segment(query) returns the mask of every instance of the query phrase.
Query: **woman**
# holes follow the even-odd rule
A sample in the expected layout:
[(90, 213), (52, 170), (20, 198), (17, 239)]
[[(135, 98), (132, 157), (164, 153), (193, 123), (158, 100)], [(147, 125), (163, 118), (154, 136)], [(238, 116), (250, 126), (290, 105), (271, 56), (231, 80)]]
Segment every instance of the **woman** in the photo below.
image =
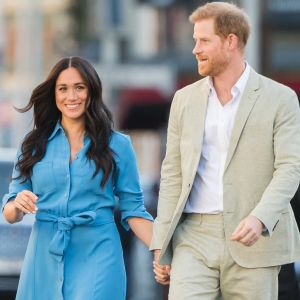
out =
[(102, 89), (100, 80), (95, 70), (90, 63), (79, 57), (63, 58), (54, 66), (47, 79), (33, 90), (29, 103), (21, 112), (26, 112), (33, 107), (34, 119), (34, 129), (25, 136), (20, 148), (8, 194), (4, 196), (3, 212), (7, 221), (13, 223), (21, 220), (26, 213), (36, 213), (36, 221), (33, 227), (23, 265), (16, 299), (45, 300), (80, 300), (84, 299), (95, 300), (124, 300), (126, 291), (126, 279), (121, 246), (113, 215), (116, 195), (119, 199), (122, 225), (127, 229), (131, 228), (136, 235), (149, 247), (152, 233), (152, 218), (145, 210), (138, 176), (135, 156), (130, 140), (127, 136), (112, 130), (112, 116), (102, 100)]

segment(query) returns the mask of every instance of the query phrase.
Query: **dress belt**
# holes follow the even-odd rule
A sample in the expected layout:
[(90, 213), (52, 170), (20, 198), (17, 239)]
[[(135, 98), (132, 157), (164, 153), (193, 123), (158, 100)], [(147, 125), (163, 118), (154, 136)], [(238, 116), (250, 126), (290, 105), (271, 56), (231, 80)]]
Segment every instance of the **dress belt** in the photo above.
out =
[(74, 226), (78, 226), (82, 225), (87, 226), (100, 226), (109, 223), (114, 222), (114, 218), (112, 210), (108, 208), (102, 208), (96, 211), (87, 211), (68, 217), (61, 217), (45, 212), (37, 212), (36, 217), (37, 221), (57, 223), (57, 230), (50, 243), (49, 251), (57, 261), (61, 262), (65, 251), (68, 246), (70, 239), (70, 231)]

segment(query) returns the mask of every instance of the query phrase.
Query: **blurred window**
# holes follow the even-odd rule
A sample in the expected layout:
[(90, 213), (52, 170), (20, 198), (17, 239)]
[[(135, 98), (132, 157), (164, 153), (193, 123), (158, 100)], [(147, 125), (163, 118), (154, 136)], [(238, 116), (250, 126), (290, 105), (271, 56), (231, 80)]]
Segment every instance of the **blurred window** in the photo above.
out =
[(119, 28), (123, 25), (124, 21), (123, 8), (123, 1), (121, 0), (106, 0), (105, 5), (106, 9), (106, 13), (105, 15), (108, 28), (109, 27)]
[(300, 1), (298, 0), (267, 0), (267, 9), (271, 12), (285, 12), (289, 11), (292, 12), (299, 11), (300, 13)]
[(269, 39), (269, 43), (267, 59), (268, 70), (269, 72), (278, 71), (300, 71), (300, 37), (296, 38), (295, 34), (286, 32), (277, 32), (272, 33)]
[(170, 99), (163, 95), (156, 89), (132, 89), (128, 88), (120, 91), (119, 113), (118, 117), (120, 128), (128, 130), (141, 129), (159, 129), (165, 126), (167, 122), (170, 105)]

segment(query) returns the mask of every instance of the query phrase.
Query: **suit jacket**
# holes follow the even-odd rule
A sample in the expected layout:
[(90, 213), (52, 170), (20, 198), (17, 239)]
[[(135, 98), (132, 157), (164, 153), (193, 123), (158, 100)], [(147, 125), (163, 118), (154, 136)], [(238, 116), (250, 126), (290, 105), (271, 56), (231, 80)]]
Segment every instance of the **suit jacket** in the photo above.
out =
[[(224, 226), (226, 239), (232, 257), (239, 265), (250, 268), (263, 267), (285, 264), (300, 259), (300, 239), (290, 202), (299, 184), (300, 172), (300, 111), (297, 96), (291, 89), (272, 80), (258, 74), (252, 69), (238, 108), (228, 150), (223, 179)], [(159, 194), (158, 213), (154, 225), (154, 233), (150, 249), (162, 249), (160, 260), (161, 264), (170, 264), (172, 259), (172, 236), (181, 219), (183, 211), (191, 189), (198, 166), (201, 152), (209, 89), (207, 83), (208, 78), (204, 78), (176, 92), (171, 107), (168, 128), (166, 155), (162, 165), (160, 190)], [(253, 246), (247, 247), (237, 242), (230, 241), (230, 236), (243, 218), (250, 214), (254, 215), (262, 221), (268, 230), (268, 234), (262, 235)]]

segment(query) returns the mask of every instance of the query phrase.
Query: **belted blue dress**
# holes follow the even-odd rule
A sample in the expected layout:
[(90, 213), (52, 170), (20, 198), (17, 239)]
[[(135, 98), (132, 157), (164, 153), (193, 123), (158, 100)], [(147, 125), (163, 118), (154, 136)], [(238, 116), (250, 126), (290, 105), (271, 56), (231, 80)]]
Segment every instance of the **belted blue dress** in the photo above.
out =
[[(36, 220), (33, 226), (22, 269), (16, 300), (124, 300), (126, 296), (126, 276), (120, 239), (114, 219), (113, 211), (118, 198), (119, 207), (121, 214), (121, 222), (125, 229), (129, 229), (127, 219), (133, 217), (139, 217), (152, 220), (152, 216), (146, 211), (138, 175), (135, 156), (131, 142), (128, 136), (117, 132), (113, 132), (110, 139), (110, 147), (113, 151), (116, 164), (116, 174), (115, 178), (110, 177), (102, 189), (100, 183), (103, 174), (102, 170), (92, 179), (95, 168), (94, 162), (87, 159), (86, 153), (90, 143), (89, 137), (85, 136), (83, 147), (70, 164), (70, 146), (59, 121), (48, 140), (45, 157), (34, 165), (31, 178), (23, 183), (19, 180), (12, 180), (8, 192), (3, 199), (3, 206), (19, 192), (25, 189), (30, 190), (38, 196)], [(12, 177), (18, 176), (18, 171), (14, 169)]]

